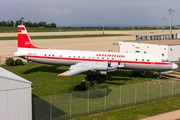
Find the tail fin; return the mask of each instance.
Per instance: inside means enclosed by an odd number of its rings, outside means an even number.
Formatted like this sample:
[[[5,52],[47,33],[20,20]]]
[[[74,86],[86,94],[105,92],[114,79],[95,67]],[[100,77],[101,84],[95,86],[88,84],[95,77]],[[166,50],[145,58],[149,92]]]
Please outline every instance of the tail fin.
[[[18,48],[39,48],[35,46],[34,46],[30,38],[24,25],[19,25],[18,28]]]

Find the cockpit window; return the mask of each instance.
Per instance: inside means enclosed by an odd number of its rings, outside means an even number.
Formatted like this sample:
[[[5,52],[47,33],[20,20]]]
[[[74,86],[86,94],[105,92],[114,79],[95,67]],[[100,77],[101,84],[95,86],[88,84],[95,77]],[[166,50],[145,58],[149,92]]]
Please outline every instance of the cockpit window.
[[[162,62],[170,62],[166,59],[162,59]]]

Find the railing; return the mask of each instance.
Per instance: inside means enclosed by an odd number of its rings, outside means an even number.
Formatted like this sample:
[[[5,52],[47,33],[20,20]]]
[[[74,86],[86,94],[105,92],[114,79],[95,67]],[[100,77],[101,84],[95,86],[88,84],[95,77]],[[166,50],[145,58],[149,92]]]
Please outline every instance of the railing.
[[[160,80],[156,81],[153,81],[134,84],[123,85],[114,87],[99,89],[90,90],[70,93],[61,94],[48,96],[38,97],[36,97],[32,99],[33,107],[33,120],[42,120],[46,119],[55,120],[71,118],[79,116],[87,115],[104,111],[109,110],[120,108],[133,105],[144,103],[157,100],[171,97],[176,96],[180,96],[180,81],[178,80]]]

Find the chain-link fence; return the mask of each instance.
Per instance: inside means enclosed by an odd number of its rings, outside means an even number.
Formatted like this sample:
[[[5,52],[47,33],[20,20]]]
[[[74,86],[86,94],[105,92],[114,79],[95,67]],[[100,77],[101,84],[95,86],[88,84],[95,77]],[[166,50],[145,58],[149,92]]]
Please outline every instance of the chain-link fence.
[[[104,111],[134,105],[157,100],[171,97],[176,96],[180,96],[180,81],[178,80],[159,80],[157,81],[145,82],[141,83],[124,85],[114,87],[99,89],[90,90],[63,94],[48,96],[40,97],[36,97],[32,99],[33,107],[33,120],[53,120],[65,119],[80,116],[87,115]]]

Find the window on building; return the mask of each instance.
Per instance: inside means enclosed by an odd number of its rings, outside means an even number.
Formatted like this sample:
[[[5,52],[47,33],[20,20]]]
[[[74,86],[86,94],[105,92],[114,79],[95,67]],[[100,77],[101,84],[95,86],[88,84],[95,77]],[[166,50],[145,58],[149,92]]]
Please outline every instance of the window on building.
[[[135,51],[136,53],[140,53],[140,51]]]

